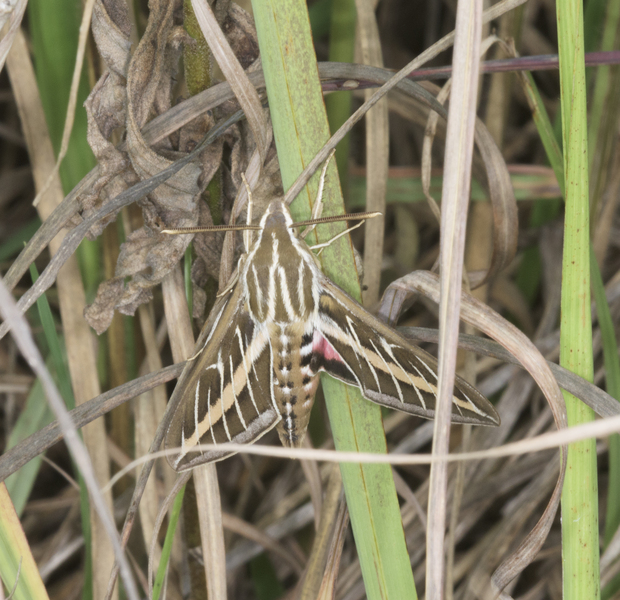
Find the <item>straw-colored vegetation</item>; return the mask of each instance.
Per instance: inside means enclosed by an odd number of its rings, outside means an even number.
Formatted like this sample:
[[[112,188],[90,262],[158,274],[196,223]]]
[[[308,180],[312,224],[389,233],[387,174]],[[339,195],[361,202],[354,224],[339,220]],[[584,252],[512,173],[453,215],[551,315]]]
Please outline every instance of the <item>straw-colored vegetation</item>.
[[[0,445],[0,599],[183,599],[455,599],[620,599],[620,364],[617,341],[620,289],[618,244],[620,64],[620,0],[503,0],[490,6],[480,0],[350,0],[213,2],[205,0],[19,0],[12,2],[0,44],[0,63],[7,76],[0,81],[0,315]],[[400,333],[439,355],[436,422],[383,408],[364,399],[359,391],[323,374],[303,449],[283,449],[274,430],[227,460],[177,475],[164,459],[131,463],[161,449],[172,411],[191,376],[183,364],[201,349],[225,294],[249,233],[167,235],[160,230],[245,222],[250,187],[255,221],[274,196],[284,196],[296,221],[308,220],[319,186],[319,171],[334,147],[336,159],[326,167],[323,215],[376,210],[383,215],[330,245],[317,257],[326,276],[382,319],[403,328]],[[454,370],[491,400],[501,419],[500,427],[450,426]],[[306,240],[322,244],[346,229],[345,223],[320,224]],[[577,426],[570,447],[564,429]]]

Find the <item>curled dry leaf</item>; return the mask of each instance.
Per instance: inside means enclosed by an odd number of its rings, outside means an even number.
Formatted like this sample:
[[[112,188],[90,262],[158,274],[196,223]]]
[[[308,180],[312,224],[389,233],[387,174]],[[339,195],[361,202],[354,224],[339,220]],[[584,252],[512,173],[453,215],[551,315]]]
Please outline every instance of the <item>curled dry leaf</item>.
[[[98,48],[108,67],[88,99],[89,141],[99,161],[100,173],[97,182],[80,199],[81,217],[85,218],[130,186],[163,171],[177,159],[192,151],[214,124],[212,112],[201,113],[172,135],[163,138],[152,148],[141,132],[147,122],[170,109],[181,42],[188,40],[177,21],[180,1],[152,0],[146,30],[133,55],[129,56],[131,30],[126,5],[122,0],[97,0],[92,28]],[[84,314],[98,334],[106,330],[116,309],[125,314],[133,314],[137,307],[151,298],[153,286],[158,285],[180,259],[192,236],[169,236],[158,233],[161,227],[178,228],[213,224],[208,206],[198,199],[219,168],[224,141],[220,140],[203,151],[199,164],[189,164],[137,203],[141,207],[145,225],[130,234],[121,248],[114,279],[101,284],[96,299]],[[258,42],[252,20],[239,6],[231,4],[222,24],[232,48],[244,67],[254,63],[258,55]],[[202,235],[196,242],[198,260],[193,274],[199,284],[207,275],[218,278],[221,242],[217,236]],[[243,153],[240,136],[233,131],[227,138],[235,156]],[[115,146],[112,139],[114,130],[126,128],[126,146]],[[116,212],[90,229],[90,236],[97,236],[116,216]],[[199,293],[197,308],[201,305]]]
[[[179,53],[179,42],[185,39],[176,21],[180,2],[152,1],[146,30],[130,60],[130,27],[125,3],[114,0],[96,2],[93,27],[96,42],[108,68],[88,99],[89,141],[99,161],[100,177],[94,186],[80,198],[81,217],[86,217],[131,185],[159,173],[195,147],[213,125],[214,119],[211,113],[202,114],[185,125],[174,135],[163,139],[153,148],[145,139],[141,131],[150,119],[170,109]],[[202,152],[200,164],[189,164],[139,202],[146,225],[130,234],[122,247],[117,264],[115,278],[101,285],[96,298],[84,315],[99,334],[108,327],[115,310],[131,315],[139,305],[152,297],[152,287],[158,284],[181,258],[190,240],[191,236],[169,236],[158,233],[161,226],[177,228],[212,222],[207,206],[199,201],[200,195],[219,167],[224,141],[219,141]],[[257,40],[250,18],[240,8],[232,8],[225,20],[226,29],[233,39],[233,46],[241,52],[244,63],[253,63],[257,54]],[[204,265],[197,269],[217,277],[219,255],[211,240],[199,244],[199,256]],[[116,147],[111,139],[114,132],[123,126],[127,133],[126,147]],[[116,212],[90,230],[90,236],[98,236],[105,226],[116,217]]]
[[[113,198],[138,180],[131,168],[126,153],[117,149],[110,139],[114,130],[125,126],[126,112],[126,80],[131,44],[130,40],[131,26],[126,4],[115,0],[97,0],[93,8],[92,29],[97,46],[107,68],[91,92],[85,103],[88,123],[88,142],[99,163],[99,176],[95,184],[89,187],[79,199],[80,215],[73,218],[73,224],[78,225],[80,218],[86,218],[99,209],[107,200]],[[89,231],[89,235],[92,239],[96,238],[107,225],[116,218],[116,213],[101,221]]]

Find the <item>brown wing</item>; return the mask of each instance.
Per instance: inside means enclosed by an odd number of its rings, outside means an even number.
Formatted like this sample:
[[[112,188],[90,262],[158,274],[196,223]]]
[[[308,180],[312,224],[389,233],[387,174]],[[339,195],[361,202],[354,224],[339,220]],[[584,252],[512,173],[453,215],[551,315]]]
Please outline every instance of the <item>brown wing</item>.
[[[220,312],[202,349],[188,366],[188,371],[181,401],[173,417],[166,436],[165,448],[179,448],[180,452],[168,460],[175,470],[180,471],[208,462],[220,460],[234,453],[222,450],[192,451],[199,444],[217,445],[225,442],[250,443],[255,441],[276,425],[280,418],[273,395],[273,375],[271,349],[266,331],[260,325],[256,325],[247,312],[245,303],[238,293],[233,292],[230,301]]]
[[[434,418],[437,393],[437,363],[433,357],[401,336],[369,313],[329,280],[325,278],[319,306],[319,318],[316,326],[313,347],[312,371],[322,370],[347,384],[357,386],[364,397],[376,403],[427,418]],[[458,423],[469,423],[481,425],[499,425],[500,419],[492,404],[472,386],[457,375],[453,399],[452,421]]]

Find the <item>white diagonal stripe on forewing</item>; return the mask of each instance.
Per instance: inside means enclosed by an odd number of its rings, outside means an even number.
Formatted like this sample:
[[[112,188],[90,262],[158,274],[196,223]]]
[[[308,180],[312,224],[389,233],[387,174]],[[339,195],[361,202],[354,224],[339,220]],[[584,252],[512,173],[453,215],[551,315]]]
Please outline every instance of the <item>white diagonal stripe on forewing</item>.
[[[459,391],[464,395],[466,399],[468,404],[463,404],[464,407],[482,416],[489,416],[485,412],[480,409],[467,395],[464,390],[459,388]],[[464,402],[453,395],[453,402],[458,405]]]
[[[396,387],[400,401],[404,405],[404,398],[401,387],[397,379],[392,371],[392,367],[385,359],[376,346],[372,338],[368,338],[376,353],[381,359],[384,364],[386,370],[390,375]],[[404,374],[406,372],[403,370]]]
[[[247,359],[245,350],[243,346],[243,341],[241,336],[241,332],[238,325],[236,329],[236,334],[239,341],[239,345],[240,353],[242,358],[242,362],[245,372],[246,383],[250,397],[252,403],[258,416],[260,414],[257,407],[254,396],[250,378],[250,373],[248,369]]]
[[[207,400],[207,404],[208,408],[207,411],[208,415],[209,429],[212,439],[214,445],[217,445],[217,442],[216,442],[212,424],[211,413],[211,388],[209,387],[208,391]],[[200,439],[199,437],[198,440]]]
[[[229,441],[232,441],[229,430],[227,424],[226,416],[226,412],[228,407],[223,406],[224,402],[224,374],[225,376],[224,365],[221,356],[221,348],[218,353],[217,367],[220,378],[220,396],[217,405],[221,411],[221,417],[225,432],[227,437]],[[234,401],[234,392],[233,395],[233,403]],[[198,438],[198,444],[200,438]]]
[[[382,346],[387,353],[395,364],[406,374],[409,381],[415,392],[422,407],[426,410],[426,404],[424,400],[420,391],[410,376],[409,371],[402,366],[398,361],[395,355],[392,351],[392,348],[385,338],[381,337]],[[421,375],[420,371],[416,369],[420,375]],[[410,364],[412,364],[410,360]],[[424,377],[421,378],[425,379]]]
[[[200,381],[199,377],[196,386],[194,406],[194,417],[195,435],[198,436],[199,432],[199,416],[198,418],[199,410],[199,401]]]
[[[235,389],[235,373],[232,359],[232,355],[229,356],[230,369],[231,383],[232,391],[234,398],[234,404],[238,415],[242,425],[247,432],[247,426],[243,418],[239,404],[237,395]],[[247,370],[245,370],[246,378],[245,380],[247,384]]]
[[[413,362],[409,360],[410,365],[419,375],[421,379],[425,382],[427,387],[427,392],[431,386],[422,373],[418,368]],[[418,386],[414,386],[417,394],[422,406],[426,411],[427,407],[426,404],[418,388]],[[436,391],[433,395],[437,396]]]
[[[384,337],[380,336],[379,337],[382,346],[384,350],[396,365],[406,374],[410,384],[414,387],[416,387],[412,380],[410,376],[409,371],[407,370],[400,364],[392,350],[392,346]],[[396,346],[394,347],[400,348],[400,346]]]
[[[371,363],[366,355],[365,349],[360,340],[351,318],[347,314],[346,319],[351,336],[346,336],[350,339],[352,336],[355,341],[355,347],[349,342],[358,357],[358,363],[359,361],[359,355],[362,355],[367,363],[374,377],[378,392],[382,394],[380,383],[374,367]],[[361,369],[361,362],[360,367]]]

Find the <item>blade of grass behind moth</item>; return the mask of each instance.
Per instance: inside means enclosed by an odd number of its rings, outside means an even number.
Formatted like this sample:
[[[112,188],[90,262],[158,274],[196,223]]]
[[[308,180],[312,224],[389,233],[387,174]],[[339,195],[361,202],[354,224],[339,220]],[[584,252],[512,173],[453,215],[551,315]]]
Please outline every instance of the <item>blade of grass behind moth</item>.
[[[76,257],[72,255],[58,274],[57,281],[61,316],[67,349],[69,367],[76,403],[80,404],[100,394],[100,389],[92,334],[82,315],[86,303],[84,290]],[[54,168],[55,160],[30,59],[23,35],[19,34],[16,39],[8,63],[12,86],[18,101],[18,108],[35,178],[36,189],[41,189]],[[98,566],[99,579],[93,581],[96,588],[105,587],[106,579],[114,561],[111,543],[95,513],[91,507],[91,525],[93,558]],[[100,421],[90,424],[84,431],[85,443],[93,459],[97,480],[105,483],[110,477],[108,455],[106,449],[104,423]],[[43,221],[50,215],[55,207],[61,203],[64,196],[59,178],[55,177],[47,192],[43,195],[37,209]],[[53,255],[59,251],[62,240],[57,237],[49,243]],[[108,509],[112,508],[111,491],[105,495]]]
[[[19,519],[4,484],[0,484],[0,574],[6,587],[10,591],[14,589],[12,597],[15,600],[49,600],[49,598]]]
[[[10,433],[3,456],[9,451],[38,431],[52,420],[53,416],[45,399],[42,386],[40,381],[35,380],[20,414]],[[30,495],[40,467],[41,457],[35,457],[32,461],[7,478],[5,482],[7,490],[12,500],[16,513],[20,517]]]
[[[179,476],[178,480],[174,484],[169,495],[163,502],[155,525],[153,538],[150,545],[148,555],[148,577],[149,597],[153,600],[158,600],[168,571],[175,533],[182,508],[187,482],[191,476],[190,471]],[[154,549],[157,544],[159,529],[172,499],[172,494],[174,498],[170,512],[168,525],[160,559],[154,581],[153,582]]]
[[[201,465],[193,470],[194,482],[199,509],[200,533],[202,541],[204,566],[209,598],[213,600],[225,600],[227,596],[226,587],[226,574],[225,551],[219,487],[215,463]],[[174,362],[189,359],[194,353],[194,340],[188,307],[184,292],[184,284],[180,266],[177,266],[164,280],[163,285],[164,305]]]
[[[384,97],[365,117],[366,129],[366,171],[367,175],[366,206],[365,210],[380,212],[382,216],[365,222],[364,259],[364,285],[368,287],[363,294],[364,304],[370,306],[375,305],[379,298],[384,236],[385,212],[385,201],[389,163],[388,97]],[[383,68],[383,61],[374,3],[367,0],[356,0],[357,18],[357,30],[359,34],[359,46],[361,53],[362,63]],[[366,90],[364,94],[367,101],[373,94],[374,90]]]
[[[456,362],[464,246],[473,152],[482,22],[482,2],[459,1],[457,8],[453,62],[452,101],[449,106],[444,167],[444,182],[442,194],[442,210],[440,247],[441,297],[439,308],[439,331],[438,388],[432,450],[433,454],[447,454],[449,450],[450,419]],[[429,489],[426,574],[426,597],[430,600],[444,598],[444,543],[447,507],[447,463],[435,463],[431,468]]]
[[[267,120],[258,95],[239,62],[220,27],[210,6],[205,0],[191,0],[196,17],[205,38],[217,62],[245,113],[255,139],[261,158],[261,164],[264,164],[268,147],[270,143],[270,137],[267,132],[268,126]]]
[[[276,3],[269,0],[254,0],[253,5],[284,188],[290,190],[295,179],[311,161],[327,140],[329,135],[310,33],[306,6],[304,2]],[[368,597],[372,600],[376,598],[416,598],[415,590],[391,470],[380,465],[364,465],[350,464],[341,466],[346,494]],[[361,399],[358,391],[323,377],[322,381],[337,448],[385,453],[386,447],[379,408]],[[325,273],[359,300],[360,294],[349,240],[342,239],[333,244],[322,256]],[[342,214],[343,207],[334,164],[329,166],[324,197],[326,201],[325,214]],[[291,208],[295,220],[308,219],[319,179],[318,173]],[[342,224],[332,224],[319,229],[320,241],[325,241],[344,229]]]

